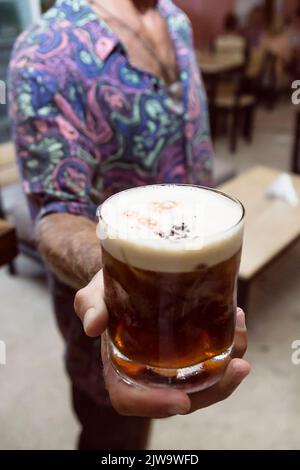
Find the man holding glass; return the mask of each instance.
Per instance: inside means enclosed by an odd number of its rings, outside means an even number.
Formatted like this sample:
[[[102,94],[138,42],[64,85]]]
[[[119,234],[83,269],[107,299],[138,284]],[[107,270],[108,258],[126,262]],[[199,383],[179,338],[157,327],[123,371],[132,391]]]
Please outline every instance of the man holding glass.
[[[100,336],[107,326],[107,313],[103,298],[103,291],[100,246],[95,234],[96,207],[109,196],[130,187],[159,183],[187,183],[211,186],[212,150],[207,121],[207,104],[194,53],[190,23],[184,14],[169,0],[58,0],[53,8],[46,13],[40,22],[22,35],[15,46],[10,69],[10,100],[15,139],[25,191],[36,226],[37,240],[48,267],[48,275],[58,325],[66,341],[66,366],[72,382],[73,406],[82,426],[79,449],[140,449],[146,446],[150,419],[188,413],[222,400],[230,395],[249,372],[249,366],[243,359],[232,359],[222,380],[209,390],[190,395],[178,390],[147,389],[142,391],[123,383],[106,361],[100,362]],[[243,357],[246,347],[246,331],[243,311],[238,311],[234,353],[235,358]],[[80,289],[75,298],[75,310],[79,319],[72,312],[76,289]]]

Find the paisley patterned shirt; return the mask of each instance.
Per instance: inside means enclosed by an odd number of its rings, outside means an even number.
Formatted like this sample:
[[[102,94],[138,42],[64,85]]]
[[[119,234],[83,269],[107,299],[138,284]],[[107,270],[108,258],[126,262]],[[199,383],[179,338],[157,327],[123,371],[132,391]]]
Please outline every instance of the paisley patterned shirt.
[[[24,187],[34,218],[53,212],[66,212],[95,218],[96,206],[113,193],[134,186],[157,183],[188,183],[211,185],[211,164],[212,150],[208,127],[206,99],[193,48],[192,34],[189,19],[169,0],[159,0],[158,9],[166,21],[176,52],[177,63],[183,88],[183,108],[179,110],[161,79],[131,65],[123,45],[105,22],[100,19],[85,0],[59,0],[42,18],[40,22],[21,35],[15,46],[11,61],[9,83],[10,107],[16,145]]]
[[[95,219],[96,206],[113,193],[136,185],[168,182],[210,185],[212,148],[208,130],[206,100],[193,49],[191,28],[188,19],[170,0],[159,0],[158,7],[166,21],[175,47],[178,67],[183,88],[183,109],[179,109],[168,93],[163,82],[152,75],[132,66],[119,39],[93,11],[86,0],[58,0],[53,8],[44,15],[39,23],[21,35],[15,46],[11,61],[9,86],[10,108],[16,146],[24,187],[34,219],[53,212],[67,212]],[[84,392],[94,403],[111,408],[109,397],[104,384],[99,358],[100,338],[91,339],[84,335],[81,322],[73,312],[74,290],[63,284],[48,269],[49,285],[59,328],[66,341],[66,366],[74,387]]]

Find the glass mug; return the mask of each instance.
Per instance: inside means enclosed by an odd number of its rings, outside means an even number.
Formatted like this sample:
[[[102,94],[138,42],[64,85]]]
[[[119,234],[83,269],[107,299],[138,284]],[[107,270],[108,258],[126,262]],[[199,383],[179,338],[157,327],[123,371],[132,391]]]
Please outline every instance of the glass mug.
[[[128,383],[139,386],[173,387],[185,390],[190,393],[208,388],[220,380],[229,362],[233,344],[236,316],[236,301],[237,281],[243,240],[244,208],[239,201],[221,192],[207,188],[187,185],[154,185],[128,189],[108,198],[97,210],[98,220],[97,233],[101,243],[104,279],[104,298],[109,314],[109,322],[107,332],[107,352],[110,360],[117,373]]]

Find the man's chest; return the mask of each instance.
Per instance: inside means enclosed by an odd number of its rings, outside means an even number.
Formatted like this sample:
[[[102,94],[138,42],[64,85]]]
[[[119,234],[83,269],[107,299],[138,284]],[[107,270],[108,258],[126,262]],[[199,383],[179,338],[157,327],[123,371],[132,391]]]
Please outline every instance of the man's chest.
[[[75,71],[78,62],[84,57],[84,62],[80,62],[80,73],[76,72],[76,78],[71,74],[66,76],[66,83],[61,91],[68,104],[79,114],[85,129],[98,144],[105,144],[110,141],[110,137],[115,141],[126,143],[126,148],[136,149],[146,154],[154,147],[162,148],[168,140],[180,138],[185,131],[191,120],[198,123],[200,112],[200,87],[198,71],[193,64],[192,53],[187,47],[183,48],[184,42],[171,32],[175,43],[180,45],[180,50],[177,55],[179,75],[178,81],[180,92],[179,96],[172,93],[169,87],[141,65],[134,66],[132,59],[124,48],[124,42],[104,35],[92,44],[86,44],[79,39],[77,33],[78,46],[75,52],[71,49],[69,59]],[[131,44],[127,35],[129,50],[138,54],[139,43]],[[80,57],[76,52],[79,48],[81,52]],[[140,65],[144,56],[139,56]],[[74,88],[74,93],[69,92]]]
[[[118,36],[121,42],[124,46],[126,50],[131,63],[141,69],[147,71],[169,83],[175,81],[178,76],[178,70],[176,60],[176,53],[175,48],[166,26],[161,24],[160,27],[157,27],[155,32],[156,36],[152,34],[150,39],[146,33],[140,33],[124,29],[120,27],[116,27]]]
[[[172,83],[178,79],[179,72],[176,55],[176,51],[172,35],[169,29],[167,20],[157,11],[152,11],[147,14],[135,18],[127,17],[125,12],[123,16],[112,14],[105,10],[104,14],[102,10],[95,5],[95,10],[103,21],[104,16],[104,23],[121,43],[126,51],[130,62],[134,66],[151,73],[168,83]]]

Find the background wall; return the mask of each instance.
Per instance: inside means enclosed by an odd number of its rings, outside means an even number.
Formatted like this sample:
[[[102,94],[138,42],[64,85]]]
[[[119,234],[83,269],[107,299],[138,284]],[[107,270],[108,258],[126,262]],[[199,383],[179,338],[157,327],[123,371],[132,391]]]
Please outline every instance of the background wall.
[[[38,0],[22,0],[22,2],[18,2],[18,3],[22,3],[21,13],[25,29],[28,25],[37,21],[39,17],[41,12],[41,8],[40,1]]]
[[[256,6],[259,6],[264,4],[264,0],[236,0],[235,10],[239,17],[243,20],[245,20],[250,11]]]
[[[285,13],[287,14],[291,14],[297,7],[300,3],[298,0],[284,0],[283,3],[283,8]]]
[[[175,0],[175,3],[179,6],[190,16],[194,29],[195,41],[196,47],[207,45],[211,40],[215,34],[219,33],[222,29],[222,25],[224,17],[235,8],[235,0]]]
[[[222,30],[222,24],[225,16],[230,12],[235,11],[243,20],[252,8],[256,5],[264,4],[264,0],[174,0],[174,2],[184,10],[190,17],[194,28],[195,42],[196,47],[204,47],[208,45],[214,36]],[[300,4],[300,0],[274,0],[277,6],[277,9],[282,11],[284,15],[291,15]]]
[[[14,6],[17,13],[19,17],[15,20],[21,22],[21,28],[24,29],[28,27],[31,23],[36,21],[39,18],[41,9],[40,6],[40,0],[0,0],[0,16],[3,21],[6,19],[3,16],[3,12],[7,4],[13,8]]]

